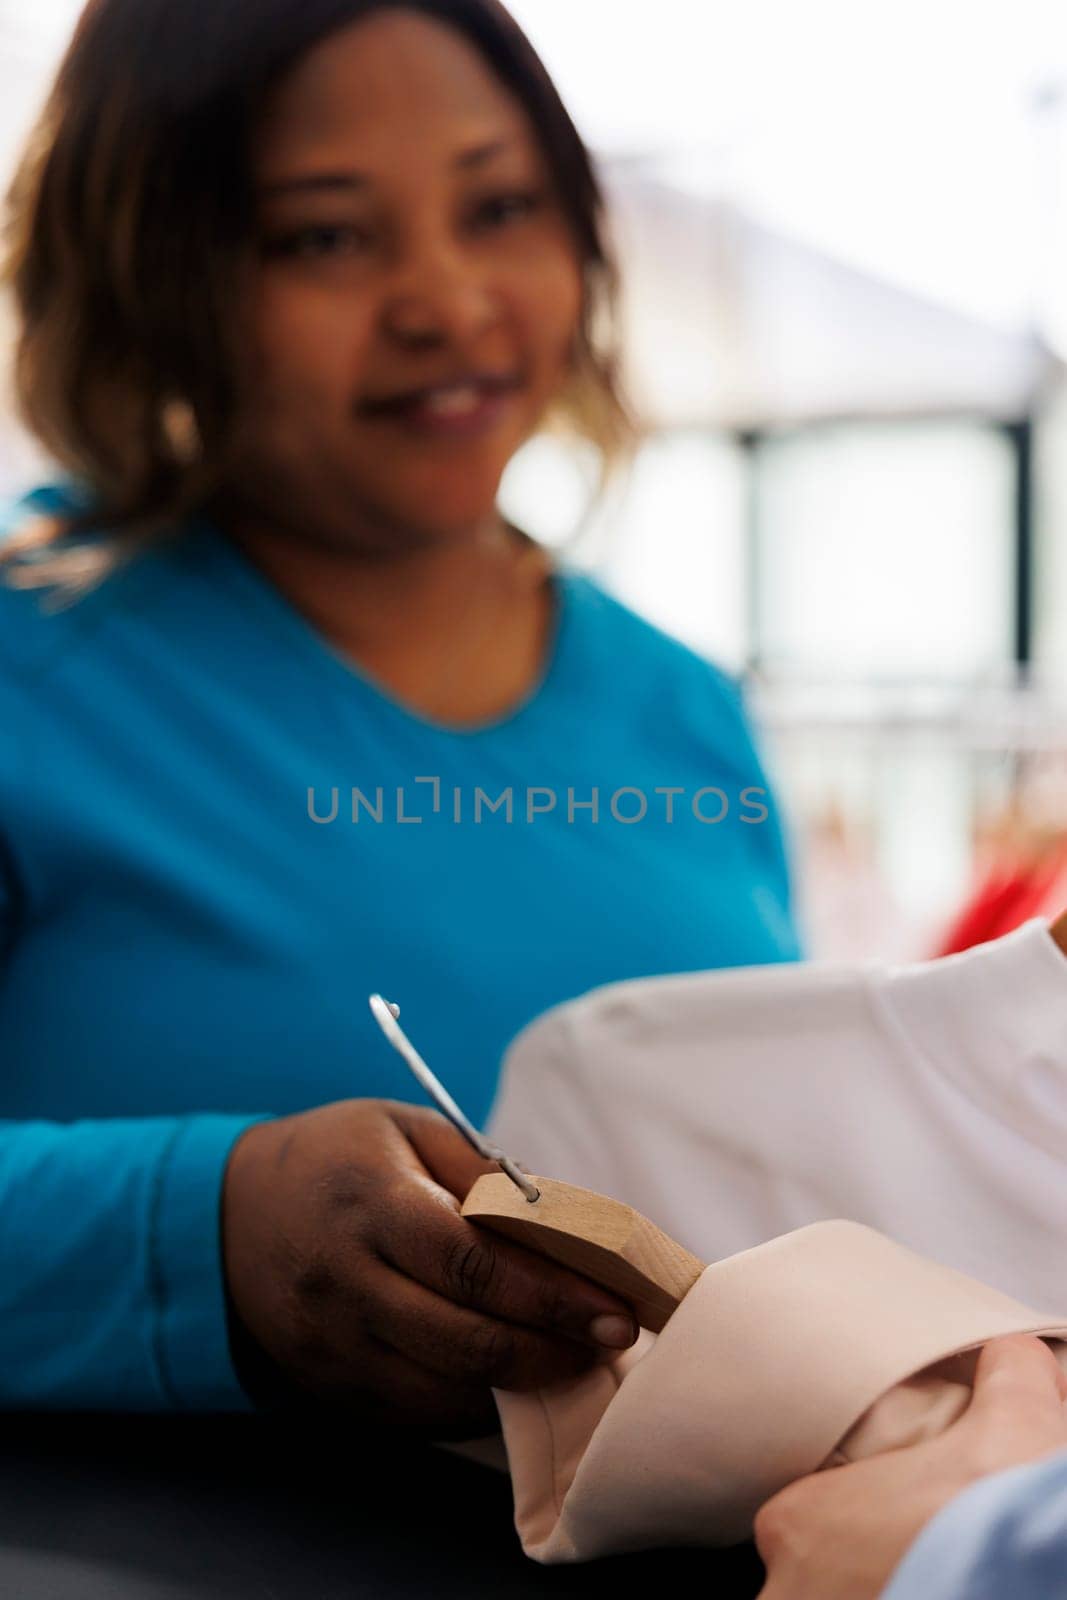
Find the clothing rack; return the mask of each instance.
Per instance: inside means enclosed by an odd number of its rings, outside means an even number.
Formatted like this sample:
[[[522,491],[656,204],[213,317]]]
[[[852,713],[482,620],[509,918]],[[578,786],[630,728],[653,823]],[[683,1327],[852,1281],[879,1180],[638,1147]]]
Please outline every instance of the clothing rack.
[[[847,685],[751,683],[748,698],[760,726],[775,740],[815,736],[877,744],[923,743],[975,754],[1029,754],[1067,757],[1067,689],[1006,688],[954,688],[920,685]]]

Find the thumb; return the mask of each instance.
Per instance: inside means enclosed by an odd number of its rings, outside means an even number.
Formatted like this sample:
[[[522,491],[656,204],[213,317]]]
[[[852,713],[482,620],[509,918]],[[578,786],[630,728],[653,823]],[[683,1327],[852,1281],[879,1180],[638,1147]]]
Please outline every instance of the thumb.
[[[1022,1410],[1042,1410],[1062,1405],[1067,1396],[1067,1376],[1047,1343],[1033,1335],[1018,1334],[1004,1336],[991,1341],[981,1350],[976,1367],[972,1397],[965,1415],[976,1418],[1007,1412],[1017,1421]]]
[[[499,1165],[480,1156],[459,1131],[440,1113],[432,1109],[395,1102],[388,1107],[393,1120],[411,1147],[414,1154],[432,1178],[462,1202],[477,1179],[481,1176],[501,1172]]]

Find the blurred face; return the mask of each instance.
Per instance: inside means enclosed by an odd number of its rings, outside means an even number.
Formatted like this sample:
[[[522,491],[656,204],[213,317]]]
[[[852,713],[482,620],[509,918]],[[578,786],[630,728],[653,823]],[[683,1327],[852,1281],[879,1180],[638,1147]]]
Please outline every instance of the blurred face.
[[[463,534],[491,515],[503,467],[534,428],[564,380],[580,312],[581,271],[573,239],[526,112],[459,33],[412,11],[382,11],[331,36],[300,61],[269,104],[254,154],[260,228],[245,313],[250,319],[239,493],[324,542],[383,549],[424,544]]]

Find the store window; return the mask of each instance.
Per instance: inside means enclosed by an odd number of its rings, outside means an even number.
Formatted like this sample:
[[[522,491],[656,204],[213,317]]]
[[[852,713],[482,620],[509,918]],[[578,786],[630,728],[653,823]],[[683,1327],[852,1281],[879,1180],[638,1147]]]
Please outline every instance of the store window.
[[[960,682],[1001,678],[1010,670],[1013,648],[1015,458],[1008,435],[990,424],[933,421],[812,427],[788,435],[765,437],[755,449],[759,641],[761,662],[771,674],[897,681],[916,678]]]

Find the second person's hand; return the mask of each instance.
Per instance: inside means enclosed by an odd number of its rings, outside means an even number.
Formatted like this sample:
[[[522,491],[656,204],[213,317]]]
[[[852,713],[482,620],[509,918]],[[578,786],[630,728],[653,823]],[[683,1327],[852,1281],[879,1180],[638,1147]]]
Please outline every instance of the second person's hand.
[[[1067,1448],[1067,1379],[1047,1345],[1029,1335],[1011,1335],[989,1342],[979,1355],[971,1400],[962,1415],[945,1432],[929,1440],[799,1479],[768,1501],[755,1518],[755,1541],[767,1568],[767,1582],[758,1600],[877,1600],[903,1556],[928,1521],[954,1497],[979,1478]]]

